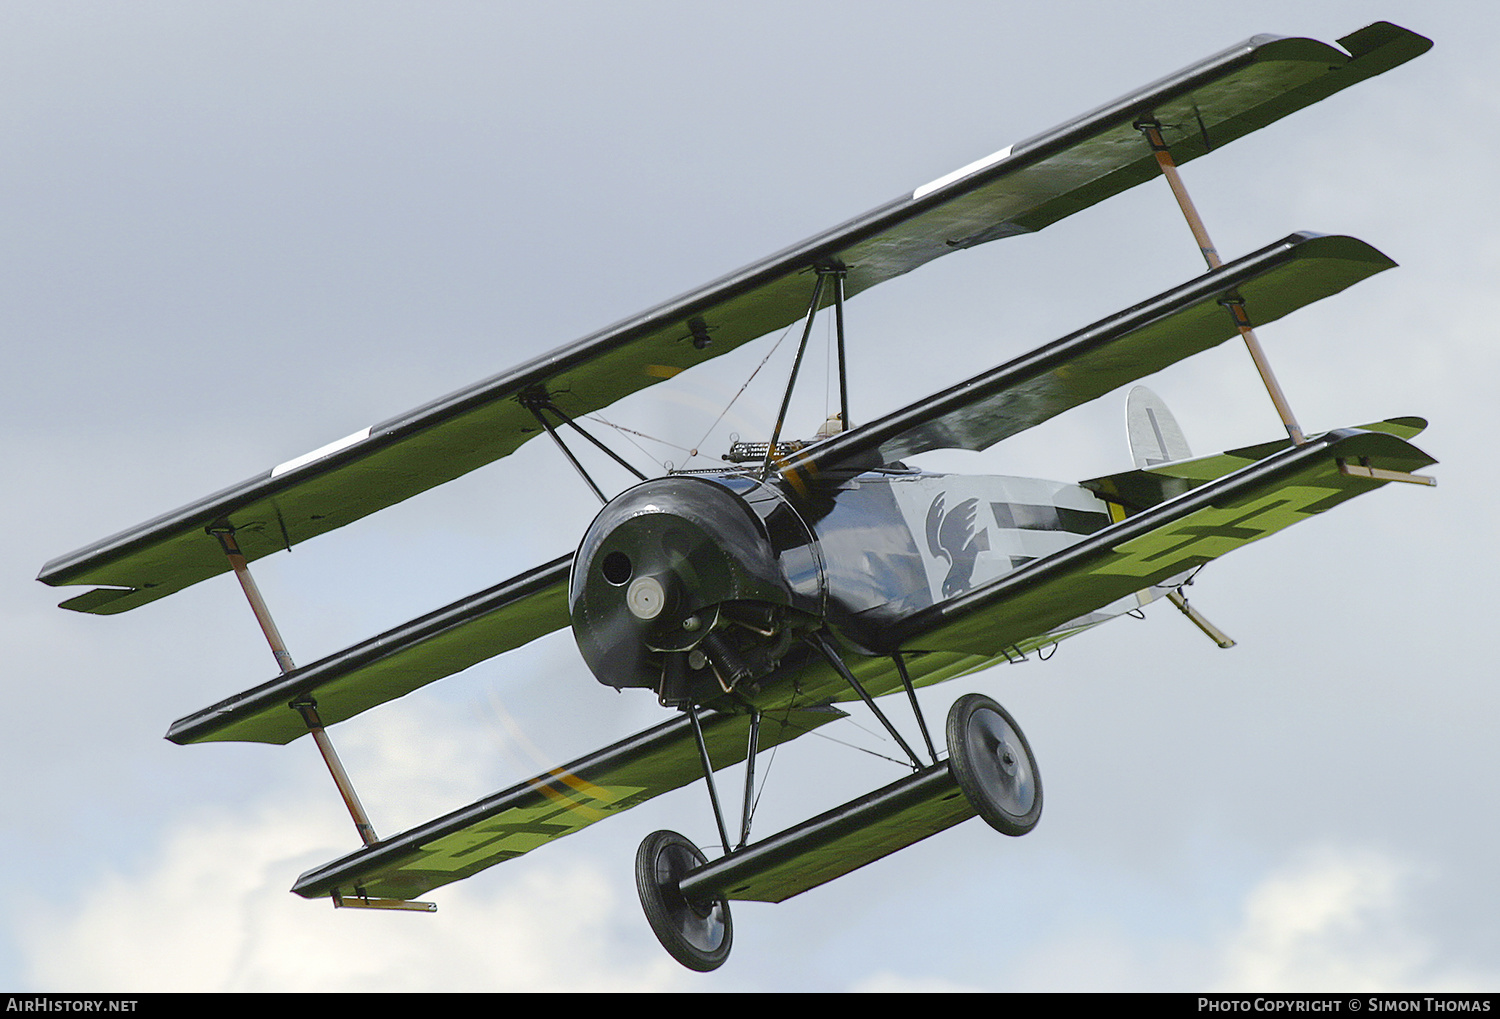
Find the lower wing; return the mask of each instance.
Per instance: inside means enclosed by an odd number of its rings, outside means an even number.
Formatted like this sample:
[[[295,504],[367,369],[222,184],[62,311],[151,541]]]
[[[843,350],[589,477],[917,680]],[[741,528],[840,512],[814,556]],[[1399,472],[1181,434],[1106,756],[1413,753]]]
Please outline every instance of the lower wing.
[[[993,656],[1048,640],[1047,635],[1120,599],[1193,569],[1224,554],[1395,480],[1436,461],[1394,433],[1342,428],[1299,445],[1281,448],[1219,479],[1189,487],[1197,479],[1183,478],[1185,490],[1139,511],[1060,552],[1035,561],[980,587],[916,613],[891,630],[888,650],[960,652]],[[1107,499],[1120,499],[1101,483],[1089,483]],[[1238,458],[1226,453],[1210,460],[1232,465]]]
[[[514,857],[702,777],[703,771],[689,717],[680,716],[563,766],[538,775],[459,810],[303,874],[291,890],[305,897],[410,899]],[[749,716],[706,711],[700,715],[705,745],[716,770],[743,761],[748,748]],[[784,742],[845,715],[834,707],[765,713],[758,740],[762,749]]]

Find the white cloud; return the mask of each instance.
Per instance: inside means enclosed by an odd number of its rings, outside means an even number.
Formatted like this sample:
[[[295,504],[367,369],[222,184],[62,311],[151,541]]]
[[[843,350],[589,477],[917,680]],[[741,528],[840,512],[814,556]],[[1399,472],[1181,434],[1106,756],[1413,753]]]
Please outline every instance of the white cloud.
[[[1407,905],[1420,884],[1420,874],[1413,868],[1379,852],[1324,848],[1309,853],[1264,879],[1245,899],[1242,923],[1224,947],[1221,975],[1214,982],[1220,989],[1271,991],[1374,990],[1379,991],[1462,990],[1494,985],[1494,979],[1445,969],[1423,932],[1411,926]]]
[[[1119,886],[1119,872],[1108,883],[1116,892],[1094,898],[1094,906],[1029,939],[1020,923],[1008,925],[1007,951],[986,969],[974,971],[961,982],[932,975],[887,969],[858,979],[850,988],[859,991],[932,991],[949,990],[1111,992],[1465,992],[1494,987],[1500,974],[1463,969],[1442,959],[1441,932],[1414,919],[1425,885],[1423,870],[1379,851],[1343,846],[1294,852],[1237,898],[1215,910],[1199,895],[1188,909],[1160,886]],[[1074,910],[1067,894],[1041,885],[1032,889],[1034,899],[1052,898],[1060,915]],[[1155,903],[1148,914],[1140,911],[1145,901]]]
[[[234,808],[208,806],[166,823],[148,862],[82,883],[72,901],[36,900],[20,913],[12,937],[24,957],[17,971],[29,988],[47,992],[107,988],[123,991],[417,991],[666,990],[691,987],[691,976],[661,952],[646,930],[631,889],[588,857],[554,850],[435,893],[437,913],[332,908],[327,900],[308,902],[287,891],[297,874],[354,849],[354,831],[313,760],[295,786],[275,788]],[[416,701],[404,713],[376,712],[345,732],[339,750],[359,763],[360,788],[381,832],[392,833],[391,813],[432,814],[433,801],[456,804],[472,799],[485,769],[471,748],[482,743],[483,718],[464,723],[450,706]],[[413,719],[444,735],[414,742],[409,730]]]
[[[260,808],[248,815],[196,816],[172,830],[151,868],[136,875],[113,874],[84,891],[78,903],[55,905],[24,922],[14,938],[26,956],[25,984],[40,991],[68,991],[103,987],[124,992],[177,991],[663,990],[689,986],[690,976],[659,951],[622,947],[610,931],[635,904],[590,862],[542,861],[518,871],[513,880],[477,882],[462,894],[446,894],[438,914],[334,909],[287,894],[288,878],[310,863],[305,847],[340,843],[348,837],[334,821],[314,822],[304,804]]]

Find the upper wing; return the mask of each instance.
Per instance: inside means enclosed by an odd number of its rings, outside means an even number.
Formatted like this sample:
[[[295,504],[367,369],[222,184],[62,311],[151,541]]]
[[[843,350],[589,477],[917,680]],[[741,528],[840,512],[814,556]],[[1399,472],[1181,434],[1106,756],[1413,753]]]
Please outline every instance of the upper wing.
[[[870,423],[812,445],[786,461],[789,469],[811,472],[870,463],[888,463],[937,448],[985,449],[994,443],[1238,335],[1231,317],[1219,304],[1237,298],[1256,325],[1267,323],[1394,265],[1385,255],[1355,238],[1298,233],[1185,284]]]
[[[958,651],[996,656],[1112,602],[1193,569],[1232,550],[1385,484],[1382,480],[1344,472],[1343,463],[1411,473],[1436,461],[1395,434],[1348,429],[1333,431],[1299,446],[1287,447],[1233,473],[1158,504],[1099,531],[1064,551],[1039,559],[985,585],[913,615],[891,630],[889,642],[892,649]]]
[[[330,895],[408,899],[529,851],[703,776],[703,771],[689,718],[682,715],[564,766],[543,773],[450,814],[303,874],[291,890],[308,898]],[[700,715],[705,743],[715,770],[745,759],[748,742],[748,717],[708,711]],[[830,708],[796,710],[763,717],[759,747],[771,747],[845,715],[841,710]]]
[[[538,430],[522,401],[527,394],[545,395],[574,415],[597,409],[796,320],[810,303],[814,267],[844,266],[850,295],[960,248],[1038,229],[1154,176],[1155,161],[1133,124],[1143,116],[1157,118],[1180,163],[1425,52],[1430,41],[1382,21],[1339,40],[1348,53],[1311,39],[1257,36],[1068,123],[1006,148],[807,241],[513,369],[355,433],[213,495],[47,563],[38,578],[51,585],[105,584],[62,603],[67,608],[100,614],[125,611],[227,570],[225,559],[204,528],[229,523],[249,561],[338,527],[507,455]]]

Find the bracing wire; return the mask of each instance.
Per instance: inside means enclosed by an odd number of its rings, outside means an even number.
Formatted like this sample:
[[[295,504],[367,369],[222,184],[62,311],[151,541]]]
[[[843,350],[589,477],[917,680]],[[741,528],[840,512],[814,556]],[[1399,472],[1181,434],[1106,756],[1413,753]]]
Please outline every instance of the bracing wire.
[[[781,744],[779,743],[772,747],[769,759],[750,808],[749,819],[752,824],[759,805],[760,800],[769,780],[769,774],[774,764],[777,752]]]
[[[780,746],[783,741],[778,741],[772,748],[758,787],[750,805],[748,820],[752,826],[761,797],[765,790]],[[784,729],[790,727],[788,719],[791,710],[790,707],[780,721],[780,725]]]
[[[779,723],[785,728],[800,729],[802,734],[816,736],[845,747],[906,767],[910,767],[910,762],[892,757],[879,752],[829,735],[817,729],[808,729],[797,726],[784,716]],[[771,749],[771,760],[767,765],[765,775],[763,776],[752,806],[752,819],[769,776],[779,744]],[[851,718],[846,718],[849,722],[866,734],[882,742],[890,742],[885,736],[867,728]]]
[[[900,765],[905,768],[910,768],[911,762],[907,760],[901,760],[878,752],[828,735],[812,729],[808,734],[813,735],[863,753]],[[876,734],[860,726],[863,731],[870,735]]]
[[[762,370],[796,324],[795,322],[788,325],[765,356],[752,372],[704,433],[694,448],[701,449],[710,435],[732,408],[758,374]]]
[[[702,455],[700,451],[712,433],[724,419],[760,372],[774,355],[786,337],[798,323],[794,322],[786,327],[765,355],[721,410],[694,446],[689,447],[611,422],[596,413],[588,415],[586,419],[612,429],[619,433],[645,456],[663,470],[671,470],[668,463],[652,453],[630,436],[638,437],[686,454],[689,460]]]
[[[638,437],[688,454],[690,457],[697,454],[697,450],[688,448],[658,437],[608,421],[597,414],[587,416],[587,420],[606,426],[621,434],[623,438],[664,471],[668,469],[668,464],[653,454],[631,436]]]

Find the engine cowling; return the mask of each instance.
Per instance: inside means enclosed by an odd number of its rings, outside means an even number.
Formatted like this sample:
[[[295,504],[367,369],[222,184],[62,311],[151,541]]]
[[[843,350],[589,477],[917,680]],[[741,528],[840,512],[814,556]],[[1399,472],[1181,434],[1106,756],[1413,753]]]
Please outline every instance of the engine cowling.
[[[575,556],[570,583],[570,610],[574,634],[585,661],[601,683],[617,688],[642,687],[657,690],[664,702],[701,701],[769,674],[799,635],[816,623],[816,600],[808,598],[806,584],[788,576],[778,543],[759,512],[771,504],[786,517],[785,502],[764,486],[744,483],[759,496],[751,501],[717,481],[691,476],[673,476],[645,482],[621,494],[604,507],[588,529]],[[792,539],[804,548],[813,541],[804,527],[796,527],[805,537]]]

